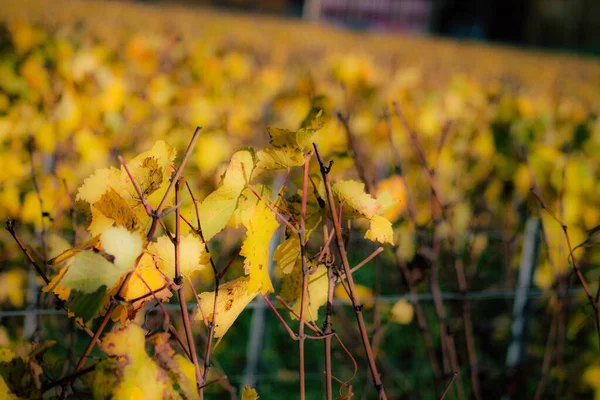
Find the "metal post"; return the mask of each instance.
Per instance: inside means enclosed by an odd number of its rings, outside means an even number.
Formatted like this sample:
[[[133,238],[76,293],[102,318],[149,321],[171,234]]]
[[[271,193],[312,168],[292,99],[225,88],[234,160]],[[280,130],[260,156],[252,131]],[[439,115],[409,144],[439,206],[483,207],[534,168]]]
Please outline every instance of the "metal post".
[[[503,399],[508,399],[515,398],[519,390],[519,381],[523,374],[519,370],[524,363],[526,346],[525,339],[526,334],[528,303],[529,303],[529,293],[534,273],[539,251],[541,224],[540,219],[533,217],[529,217],[526,223],[524,235],[524,241],[520,264],[519,275],[513,307],[513,320],[511,328],[512,340],[509,346],[506,359],[507,377],[507,391]]]

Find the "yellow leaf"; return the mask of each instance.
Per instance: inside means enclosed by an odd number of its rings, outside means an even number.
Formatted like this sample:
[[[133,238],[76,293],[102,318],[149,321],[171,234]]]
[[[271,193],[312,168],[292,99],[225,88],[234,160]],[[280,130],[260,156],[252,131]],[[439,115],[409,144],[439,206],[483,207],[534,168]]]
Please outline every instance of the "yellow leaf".
[[[269,257],[269,243],[272,236],[279,225],[273,212],[262,201],[242,214],[242,223],[247,229],[247,236],[243,243],[240,254],[245,258],[244,264],[246,274],[250,275],[250,279],[248,287],[249,294],[258,290],[265,294],[275,291],[274,290],[268,271]]]
[[[209,264],[209,256],[205,250],[205,246],[201,239],[193,234],[180,236],[180,270],[183,275],[190,276],[193,272],[202,270]],[[162,236],[157,239],[156,243],[151,243],[148,248],[149,252],[155,255],[159,258],[159,267],[168,277],[175,278],[175,262],[174,245],[168,236]]]
[[[138,258],[142,251],[143,240],[141,236],[122,227],[115,227],[105,230],[100,237],[100,241],[105,252],[113,256],[115,266],[125,271],[132,270],[135,266],[136,259]]]
[[[236,152],[233,156],[216,190],[204,199],[199,207],[199,211],[205,240],[209,240],[226,226],[233,214],[237,206],[238,200],[242,192],[251,178],[255,165],[255,159],[253,151],[248,149]]]
[[[364,237],[372,241],[377,241],[381,243],[387,243],[394,244],[394,236],[391,222],[385,218],[376,214],[370,221],[370,229],[366,233]]]
[[[23,54],[46,40],[46,35],[45,31],[26,22],[22,21],[18,21],[8,26],[12,35],[12,41],[18,54]]]
[[[257,400],[259,397],[255,389],[252,388],[247,385],[244,385],[244,387],[242,391],[242,400]]]
[[[232,147],[231,140],[225,134],[215,133],[217,132],[204,135],[201,135],[198,139],[195,151],[195,157],[198,168],[202,171],[215,169],[219,165],[230,157],[232,152]]]
[[[363,183],[358,182],[351,180],[345,181],[337,181],[332,187],[333,192],[344,205],[343,213],[345,217],[354,216],[361,216],[370,219],[376,214],[380,207],[380,204],[368,194],[365,191]]]
[[[295,166],[300,166],[304,164],[304,156],[302,151],[292,148],[265,148],[257,152],[258,161],[257,166],[258,171],[265,171],[283,169],[288,169]]]
[[[406,225],[404,225],[397,228],[396,231],[398,235],[398,246],[396,252],[401,258],[408,262],[412,261],[414,257],[416,252],[415,233],[413,228]]]
[[[582,377],[582,381],[587,385],[592,388],[597,392],[600,391],[600,365],[592,365],[585,369]]]
[[[143,152],[126,164],[141,192],[147,199],[151,206],[156,208],[168,186],[168,180],[174,171],[171,167],[176,155],[175,149],[164,141],[158,140],[149,151]],[[129,195],[131,199],[141,202],[137,193],[128,175],[123,167],[121,167],[121,186]]]
[[[105,216],[113,220],[117,226],[125,227],[127,230],[131,231],[135,230],[138,225],[138,221],[135,214],[128,204],[113,188],[109,188],[102,196],[100,200],[94,203],[93,202],[93,207],[99,211]]]
[[[92,175],[85,179],[83,185],[79,187],[78,192],[76,196],[76,200],[82,200],[92,204],[98,202],[106,190],[110,187],[109,184],[114,182],[118,182],[120,172],[117,168],[104,168],[96,170]]]
[[[148,302],[156,300],[164,302],[168,300],[172,294],[168,287],[168,283],[164,275],[157,267],[155,263],[155,258],[149,253],[143,253],[139,261],[135,270],[127,284],[123,289],[123,298],[130,303],[117,306],[111,317],[114,321],[119,320],[122,324],[126,324],[128,320],[132,320],[140,309]]]
[[[301,253],[300,242],[298,237],[294,235],[279,244],[275,251],[273,255],[273,259],[284,274],[288,274],[292,272],[293,269],[300,257]]]
[[[268,132],[271,139],[270,144],[277,148],[290,148],[302,151],[307,147],[311,145],[311,142],[316,130],[311,128],[301,128],[294,132],[284,129],[272,128],[268,128]]]
[[[50,234],[47,239],[48,251],[48,258],[53,259],[72,247],[69,242],[63,238],[55,234]]]
[[[355,284],[355,292],[358,299],[361,304],[363,304],[366,309],[373,307],[372,297],[373,299],[373,294],[372,290],[364,286],[359,284]],[[351,300],[343,286],[341,284],[335,287],[334,292],[335,296],[345,303],[350,304],[352,303]]]
[[[0,273],[0,302],[4,302],[8,300],[11,305],[17,308],[21,308],[24,303],[24,297],[25,293],[24,289],[25,275],[24,271],[20,270],[11,270],[6,272]]]
[[[395,322],[401,324],[407,324],[411,322],[413,318],[414,313],[414,309],[412,305],[406,300],[399,300],[393,305],[391,312],[392,316],[391,319]]]
[[[378,201],[381,205],[380,214],[392,222],[399,218],[406,208],[407,198],[406,188],[403,181],[402,177],[398,175],[394,175],[377,183],[377,197]]]
[[[164,398],[169,398],[173,391],[168,380],[168,376],[147,354],[145,350],[145,338],[144,333],[140,327],[135,324],[131,324],[122,330],[111,332],[105,335],[99,347],[109,356],[116,357],[117,363],[113,366],[120,372],[112,374],[120,376],[117,385],[111,387],[113,394],[112,399],[119,400],[141,399],[148,400],[160,400]],[[103,371],[109,375],[111,371]]]
[[[215,324],[215,337],[220,338],[227,332],[239,315],[260,291],[248,292],[250,277],[241,277],[226,283],[219,288],[219,294],[217,298]],[[203,313],[209,323],[213,320],[213,308],[215,296],[215,292],[203,292],[199,296],[201,312],[199,309],[195,317],[195,321],[203,321],[202,315]]]
[[[0,376],[0,397],[6,400],[19,400],[19,397],[14,394],[7,385],[4,380],[2,376]]]
[[[58,298],[62,300],[66,300],[69,298],[71,290],[70,288],[64,288],[58,287],[68,269],[67,267],[63,267],[59,272],[46,286],[42,288],[42,292],[53,292]]]
[[[235,192],[229,191],[225,192],[218,189],[205,198],[203,202],[199,205],[198,209],[201,220],[202,228],[204,236],[207,241],[222,230],[223,230],[231,218],[236,208],[239,194]]]
[[[327,266],[321,264],[314,273],[309,275],[308,298],[306,301],[307,307],[305,313],[305,317],[307,321],[318,321],[318,309],[327,302],[328,290],[328,285]],[[300,285],[299,295],[292,308],[299,316],[300,314],[302,299],[302,290],[301,286],[302,282],[301,276],[299,281]],[[290,312],[290,318],[296,319],[296,317]]]
[[[73,256],[73,262],[68,268],[58,287],[74,289],[86,293],[92,293],[102,286],[110,288],[125,274],[134,269],[136,260],[142,251],[142,238],[136,233],[132,233],[121,227],[106,229],[101,236],[101,243],[105,252],[113,257],[114,263],[109,261],[100,254],[93,251],[82,251]]]

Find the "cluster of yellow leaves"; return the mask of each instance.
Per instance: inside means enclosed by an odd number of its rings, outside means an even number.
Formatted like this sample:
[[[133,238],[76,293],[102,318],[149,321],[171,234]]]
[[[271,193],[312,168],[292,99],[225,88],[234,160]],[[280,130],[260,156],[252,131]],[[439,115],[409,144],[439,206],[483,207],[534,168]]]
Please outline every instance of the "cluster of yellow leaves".
[[[145,335],[141,328],[134,323],[125,328],[111,332],[105,335],[100,346],[103,351],[111,357],[100,362],[89,376],[85,378],[92,389],[95,398],[111,398],[116,400],[149,399],[193,399],[198,398],[194,366],[188,359],[180,355],[175,355],[174,350],[169,346],[166,334],[158,335],[152,339],[155,350],[151,358],[147,353],[145,347]]]
[[[365,233],[365,238],[382,243],[394,244],[394,236],[391,222],[380,214],[386,212],[388,209],[383,209],[380,202],[365,192],[363,183],[348,180],[346,181],[338,181],[332,186],[332,190],[342,204],[343,205],[342,212],[346,218],[359,217],[368,219],[370,223],[370,229]],[[393,207],[395,203],[386,196],[388,201],[387,207]],[[387,192],[383,192],[384,197]]]
[[[108,305],[111,296],[118,293],[127,301],[131,301],[130,305],[118,305],[111,316],[125,324],[147,301],[156,298],[165,301],[171,296],[167,282],[175,277],[174,245],[167,236],[161,236],[154,242],[148,242],[146,234],[152,220],[135,188],[132,177],[142,195],[153,208],[158,207],[168,187],[175,155],[173,148],[164,141],[158,141],[150,150],[139,155],[126,165],[129,173],[124,169],[108,168],[100,169],[84,181],[77,194],[77,199],[89,209],[89,223],[87,228],[92,238],[81,247],[71,248],[55,236],[51,236],[50,251],[54,256],[50,264],[63,266],[43,291],[53,291],[60,299],[67,301],[67,306],[72,314],[85,320],[98,317]],[[203,241],[193,234],[183,235],[180,241],[180,267],[183,274],[189,276],[196,271],[202,270],[209,262]],[[131,275],[128,280],[124,281],[126,275]]]

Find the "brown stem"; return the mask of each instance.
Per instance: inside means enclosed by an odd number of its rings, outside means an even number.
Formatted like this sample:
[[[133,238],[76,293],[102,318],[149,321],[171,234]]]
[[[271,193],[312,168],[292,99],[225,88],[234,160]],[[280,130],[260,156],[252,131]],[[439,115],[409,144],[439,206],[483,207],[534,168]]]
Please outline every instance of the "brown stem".
[[[325,335],[333,332],[332,325],[332,311],[333,297],[336,278],[333,269],[329,266],[327,267],[328,291],[326,315],[325,323],[323,331]],[[324,349],[325,353],[326,383],[326,396],[327,400],[333,400],[332,377],[332,363],[331,359],[332,347],[332,342],[330,337],[325,339]]]
[[[289,311],[295,318],[300,319],[300,318],[299,314],[279,295],[275,297],[281,304],[281,305]],[[319,328],[313,323],[305,320],[304,322],[307,328],[308,328],[316,334],[319,335],[323,336],[323,331]]]
[[[426,318],[421,304],[418,298],[418,292],[412,279],[410,271],[405,261],[397,252],[398,247],[394,246],[393,250],[404,282],[409,291],[410,300],[413,305],[415,312],[415,319],[425,346],[433,371],[436,388],[440,386],[442,375],[438,360],[436,356],[428,322]],[[415,227],[419,227],[416,221],[416,209],[411,194],[408,189],[408,184],[405,177],[402,158],[394,142],[392,127],[388,108],[385,106],[383,112],[388,134],[388,138],[395,162],[396,172],[400,178],[406,190],[406,202],[408,217],[413,223]]]
[[[48,215],[48,213],[44,211],[44,204],[39,184],[37,178],[34,161],[34,156],[35,140],[33,135],[30,135],[27,149],[30,157],[31,174],[34,187],[38,200],[40,208],[41,216],[41,228],[40,237],[42,245],[44,262],[46,262],[48,257],[47,258],[48,250],[46,236],[47,235],[46,226],[45,220]]]
[[[42,278],[47,285],[50,282],[49,279],[44,272],[33,258],[18,236],[15,230],[15,220],[11,219],[7,220],[6,229],[9,232],[23,252],[28,260],[34,267],[38,273]],[[95,334],[90,330],[84,322],[78,319],[75,320],[81,328],[92,338]],[[68,312],[65,303],[60,303],[63,309]]]
[[[298,233],[301,251],[302,273],[302,288],[300,312],[300,322],[298,334],[299,362],[300,394],[300,399],[303,400],[306,398],[305,385],[305,338],[304,327],[306,306],[308,299],[308,275],[309,275],[306,250],[306,242],[305,221],[307,205],[308,191],[308,173],[311,154],[305,156],[304,165],[303,185],[301,205],[300,226]]]
[[[280,322],[284,327],[288,333],[290,337],[294,340],[297,340],[298,338],[297,336],[285,321],[275,307],[270,301],[264,294],[262,294],[263,298],[269,307],[276,316]]]
[[[77,239],[77,234],[78,230],[77,228],[76,211],[73,198],[68,188],[67,181],[63,177],[62,182],[69,201],[70,209],[69,208],[71,222],[73,233],[73,247],[77,247],[78,240]]]
[[[549,332],[547,338],[542,363],[541,376],[534,396],[534,400],[541,400],[543,397],[545,386],[549,378],[549,374],[552,358],[552,344],[556,338],[556,321],[558,313],[557,311],[553,311]]]
[[[448,229],[448,237],[450,245],[454,252],[454,265],[456,273],[458,286],[461,293],[468,294],[468,288],[465,268],[456,245],[457,243],[455,231],[444,200],[435,177],[435,171],[430,168],[420,143],[415,132],[411,130],[398,104],[394,103],[395,111],[400,120],[412,143],[432,189],[434,198],[440,206],[442,218],[446,222]],[[463,298],[461,302],[465,337],[470,368],[473,393],[476,399],[481,399],[476,350],[473,329],[470,303]]]
[[[546,211],[561,227],[567,243],[570,257],[572,261],[573,269],[579,280],[594,311],[596,327],[599,344],[600,344],[600,308],[598,304],[598,299],[600,295],[600,282],[596,296],[597,297],[593,297],[588,284],[580,268],[578,260],[575,256],[568,231],[568,226],[561,221],[552,210],[550,210],[541,198],[532,186],[531,192],[535,197],[540,205],[540,207]]]
[[[436,227],[439,220],[439,212],[432,200],[431,202],[432,214],[434,223],[432,243],[434,256],[431,262],[431,285],[434,301],[436,313],[440,322],[440,336],[442,340],[442,347],[444,371],[447,375],[450,368],[453,374],[456,374],[457,383],[456,386],[459,399],[465,399],[464,389],[459,374],[460,369],[453,332],[449,323],[439,284],[439,260],[437,255],[440,253],[440,239],[437,233]]]
[[[192,356],[189,352],[189,350],[185,344],[177,331],[174,327],[173,325],[169,325],[168,329],[169,329],[170,334],[174,337],[180,346],[181,348],[185,353],[187,357],[190,361],[192,360]]]
[[[47,285],[50,281],[45,272],[39,265],[32,256],[20,239],[16,233],[15,228],[16,223],[14,219],[8,219],[6,223],[5,229],[9,232],[23,252],[31,264],[36,270],[40,276],[44,281]]]
[[[178,207],[175,212],[176,228],[175,226],[174,248],[175,274],[174,281],[179,287],[177,291],[184,328],[185,333],[188,346],[188,350],[193,364],[194,364],[195,374],[200,396],[202,398],[203,393],[201,387],[205,382],[200,370],[191,325],[185,297],[183,281],[180,269],[180,223],[180,211]],[[179,189],[180,183],[178,180],[175,184],[175,202],[179,202],[180,187]]]
[[[459,373],[455,372],[451,380],[448,384],[440,399],[441,400],[443,400],[446,396],[450,390],[452,385],[457,378]]]
[[[336,209],[330,182],[328,177],[329,169],[324,162],[320,155],[317,144],[313,143],[318,161],[319,161],[320,169],[325,185],[329,207],[333,221],[334,228],[336,233],[336,242],[348,283],[350,292],[350,296],[359,328],[362,341],[368,360],[373,382],[376,390],[380,399],[387,400],[387,396],[379,374],[368,336],[366,327],[362,313],[362,306],[356,294],[356,290],[343,240],[341,224],[337,217]]]
[[[353,134],[352,133],[349,124],[349,117],[345,117],[338,111],[337,117],[344,129],[348,143],[349,148],[352,154],[355,166],[361,181],[365,183],[367,191],[372,194],[376,193],[372,182],[367,177],[366,169],[362,162],[363,157],[360,156],[360,151]]]

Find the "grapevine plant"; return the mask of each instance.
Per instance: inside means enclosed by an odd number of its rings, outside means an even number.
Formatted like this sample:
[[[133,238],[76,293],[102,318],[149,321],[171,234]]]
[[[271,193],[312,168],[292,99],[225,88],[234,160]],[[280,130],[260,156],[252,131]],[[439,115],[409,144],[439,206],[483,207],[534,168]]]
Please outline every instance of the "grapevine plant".
[[[112,167],[97,170],[82,183],[76,194],[77,207],[86,212],[88,239],[40,265],[27,251],[16,233],[14,221],[9,221],[7,228],[22,247],[46,284],[41,291],[55,295],[57,307],[63,307],[92,338],[69,376],[56,381],[43,380],[32,366],[52,343],[41,345],[23,359],[5,352],[2,365],[30,365],[28,379],[3,382],[3,391],[14,398],[18,395],[37,397],[53,389],[62,399],[82,383],[89,386],[95,398],[202,398],[205,387],[219,378],[210,374],[212,352],[243,310],[258,296],[262,297],[298,346],[300,397],[305,399],[305,340],[321,340],[325,351],[326,397],[332,399],[335,382],[341,396],[352,396],[350,377],[334,377],[332,371],[331,346],[345,347],[333,328],[332,301],[336,284],[346,293],[353,306],[372,381],[380,399],[386,397],[362,314],[362,307],[352,273],[370,261],[384,249],[379,248],[358,265],[350,265],[345,247],[346,220],[363,219],[368,223],[365,239],[383,244],[393,244],[392,224],[383,215],[395,203],[388,194],[375,198],[366,192],[363,182],[331,179],[334,164],[324,160],[312,138],[323,122],[322,112],[312,112],[297,131],[269,128],[270,145],[262,149],[244,148],[234,153],[215,190],[199,202],[184,176],[184,167],[201,132],[198,127],[177,167],[175,149],[165,141],[157,141],[152,148],[127,162],[119,156],[120,168]],[[241,246],[233,258],[243,257],[243,272],[239,277],[225,281],[224,277],[233,260],[218,266],[210,252],[211,240],[222,231],[237,229],[245,231]],[[189,315],[184,291],[186,287],[196,294],[191,275],[209,268],[215,277],[214,291],[199,293],[193,317]],[[162,309],[162,322],[151,327],[136,320],[137,313],[152,304]],[[175,292],[180,308],[184,335],[180,335],[163,303],[173,301]],[[208,330],[207,346],[199,357],[192,325],[206,325]],[[269,242],[279,228],[285,229],[284,237],[270,256]],[[100,361],[88,361],[88,355],[96,345],[108,356]],[[180,211],[181,204],[192,201],[196,216],[187,219]],[[276,290],[269,267],[273,261],[282,277]],[[277,191],[272,186],[274,173],[285,175],[285,182]],[[243,399],[257,398],[254,389],[244,388]],[[280,310],[275,307],[268,296],[277,291]],[[100,320],[94,332],[90,327],[93,320]],[[187,225],[189,234],[182,234],[182,224]],[[296,320],[293,329],[285,320]],[[153,348],[148,354],[146,343]]]

